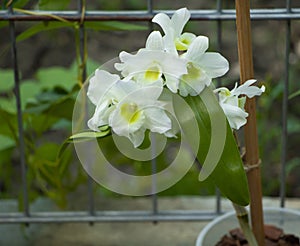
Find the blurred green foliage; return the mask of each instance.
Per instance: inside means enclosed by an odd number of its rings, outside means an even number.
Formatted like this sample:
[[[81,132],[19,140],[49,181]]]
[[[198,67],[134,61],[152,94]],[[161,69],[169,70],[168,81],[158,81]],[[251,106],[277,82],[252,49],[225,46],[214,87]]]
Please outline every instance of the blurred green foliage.
[[[67,150],[60,160],[57,159],[57,154],[64,139],[71,130],[72,110],[78,89],[77,76],[77,65],[75,64],[69,68],[56,67],[41,69],[37,72],[34,80],[22,81],[20,87],[24,132],[27,171],[27,179],[30,190],[30,198],[34,199],[42,193],[48,196],[57,202],[61,206],[65,205],[66,195],[86,179],[80,170],[71,169],[71,165],[73,157],[71,148]],[[11,70],[0,70],[1,76],[0,80],[1,90],[0,103],[0,119],[1,123],[0,134],[0,179],[2,182],[2,195],[7,195],[16,192],[12,189],[20,182],[20,171],[19,154],[18,149],[19,145],[17,120],[16,101],[14,90],[12,72]],[[98,64],[88,61],[88,71],[95,70]]]
[[[72,148],[65,149],[63,156],[58,156],[62,143],[71,133],[71,125],[73,108],[77,94],[83,82],[82,79],[83,67],[87,66],[87,73],[90,74],[100,65],[90,60],[82,60],[77,46],[77,60],[70,68],[60,67],[54,67],[42,68],[36,71],[33,78],[22,80],[20,85],[21,105],[23,120],[27,177],[30,201],[44,195],[52,199],[61,207],[66,206],[67,195],[76,189],[81,184],[86,181],[86,175],[80,165],[73,165],[77,162]],[[0,69],[0,120],[1,124],[0,133],[0,197],[14,197],[18,195],[21,200],[23,195],[18,188],[21,184],[21,178],[18,128],[17,119],[17,108],[14,87],[14,72],[10,69]],[[76,45],[79,46],[78,24],[62,20],[58,22],[48,22],[32,23],[29,27],[17,35],[17,43],[26,40],[37,34],[63,28],[70,28],[74,30]],[[0,7],[5,10],[9,3],[17,12],[23,9],[56,10],[64,10],[68,8],[71,2],[70,0],[42,0],[38,1],[18,0],[3,1]],[[145,30],[146,26],[129,23],[110,21],[85,23],[85,28],[97,31],[102,30],[106,31],[119,30]],[[0,28],[6,27],[9,23],[4,21],[0,23]]]
[[[294,196],[297,191],[298,184],[293,182],[292,180],[300,178],[294,170],[299,170],[300,162],[299,154],[297,150],[299,142],[300,132],[300,111],[299,98],[297,98],[299,87],[299,83],[290,83],[289,88],[290,94],[288,102],[287,125],[287,135],[288,139],[286,148],[287,150],[287,158],[284,171],[281,167],[281,157],[283,149],[282,142],[282,120],[282,104],[284,85],[284,80],[276,81],[271,76],[267,76],[263,83],[267,89],[264,95],[258,99],[257,122],[259,138],[259,143],[262,162],[263,180],[262,178],[264,194],[270,196],[278,196],[280,187],[280,174],[283,170],[286,174],[287,180],[287,196]],[[295,76],[300,72],[297,70],[300,64],[291,69],[291,82],[296,81]]]

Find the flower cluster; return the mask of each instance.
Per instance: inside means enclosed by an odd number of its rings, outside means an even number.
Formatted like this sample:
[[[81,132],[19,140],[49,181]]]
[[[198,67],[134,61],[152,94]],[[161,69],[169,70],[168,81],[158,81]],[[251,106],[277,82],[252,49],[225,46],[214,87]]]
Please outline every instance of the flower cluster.
[[[88,122],[88,127],[95,131],[100,131],[99,127],[106,125],[110,126],[113,132],[118,135],[128,137],[136,148],[143,142],[146,129],[174,138],[176,133],[170,117],[165,111],[166,103],[160,100],[165,88],[174,93],[178,93],[182,96],[197,96],[207,87],[211,86],[212,80],[225,74],[229,68],[229,63],[221,54],[214,52],[207,52],[209,45],[209,39],[204,36],[197,36],[192,33],[183,32],[184,27],[190,17],[190,13],[185,7],[176,11],[170,19],[164,12],[158,14],[151,20],[160,26],[164,33],[164,36],[158,31],[153,31],[147,38],[145,47],[132,54],[122,51],[119,56],[120,62],[115,64],[115,68],[120,72],[121,76],[98,69],[90,80],[87,94],[90,100],[96,107],[94,115]],[[232,128],[237,130],[246,123],[247,114],[244,109],[245,96],[251,97],[262,94],[264,87],[260,88],[252,85],[256,80],[250,80],[230,91],[226,88],[218,88],[215,92]]]

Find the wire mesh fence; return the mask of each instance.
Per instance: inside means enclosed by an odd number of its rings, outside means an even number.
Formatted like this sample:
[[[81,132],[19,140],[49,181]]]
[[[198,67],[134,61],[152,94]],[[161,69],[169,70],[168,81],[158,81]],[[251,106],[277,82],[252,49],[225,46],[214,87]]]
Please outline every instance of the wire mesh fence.
[[[79,50],[81,62],[86,59],[84,51],[86,47],[86,32],[85,23],[93,21],[149,22],[156,13],[161,12],[154,8],[155,3],[151,0],[147,0],[147,9],[133,11],[129,10],[115,11],[110,11],[100,10],[98,11],[86,10],[85,1],[78,0],[77,6],[78,10],[66,11],[22,11],[15,9],[11,5],[5,10],[0,11],[0,21],[9,21],[9,27],[11,51],[10,55],[14,74],[18,129],[18,137],[20,158],[19,163],[21,172],[22,186],[22,200],[20,206],[22,208],[20,212],[0,214],[0,223],[38,223],[91,222],[119,222],[168,221],[196,221],[211,220],[222,212],[220,195],[217,191],[215,206],[211,211],[161,211],[158,206],[159,202],[159,198],[156,194],[151,196],[151,209],[147,211],[100,211],[95,208],[95,195],[93,191],[93,182],[90,177],[87,182],[88,204],[86,211],[42,212],[30,212],[30,206],[28,185],[26,179],[26,167],[24,129],[22,117],[22,113],[20,89],[20,82],[19,61],[23,59],[18,54],[16,31],[15,23],[21,23],[25,21],[35,22],[42,21],[49,21],[54,22],[62,20],[79,24]],[[292,23],[300,19],[300,8],[291,1],[286,0],[285,7],[271,8],[255,8],[251,10],[251,19],[254,21],[277,21],[284,24],[284,33],[279,33],[284,41],[282,45],[284,48],[284,65],[282,107],[282,129],[281,138],[282,150],[281,154],[280,189],[280,206],[284,207],[286,194],[286,170],[288,133],[287,129],[288,125],[288,104],[290,77],[290,58],[292,38],[291,27]],[[195,23],[208,22],[216,23],[215,35],[216,37],[216,47],[220,52],[223,48],[223,43],[225,38],[224,31],[224,22],[231,22],[235,20],[235,10],[230,8],[223,8],[224,3],[220,0],[216,0],[214,9],[195,9],[191,10],[191,18]],[[85,81],[87,76],[86,67],[83,67],[80,80]],[[174,10],[164,10],[165,13],[172,14]],[[148,29],[152,29],[151,24]]]

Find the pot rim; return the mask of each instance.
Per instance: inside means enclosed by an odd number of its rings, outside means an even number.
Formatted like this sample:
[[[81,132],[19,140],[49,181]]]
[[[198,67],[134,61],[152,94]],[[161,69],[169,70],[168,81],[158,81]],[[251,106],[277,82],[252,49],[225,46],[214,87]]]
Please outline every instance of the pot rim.
[[[235,216],[235,211],[229,211],[217,217],[211,221],[202,229],[197,238],[196,244],[194,245],[198,246],[202,245],[205,235],[217,224],[221,221],[227,219],[228,217]],[[262,210],[264,210],[264,212],[284,212],[288,213],[293,214],[300,217],[300,211],[295,209],[278,207],[266,207]]]

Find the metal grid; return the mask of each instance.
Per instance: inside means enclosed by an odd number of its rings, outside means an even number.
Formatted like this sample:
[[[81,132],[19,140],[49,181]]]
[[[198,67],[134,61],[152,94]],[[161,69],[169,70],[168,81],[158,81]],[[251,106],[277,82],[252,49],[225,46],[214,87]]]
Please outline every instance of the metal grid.
[[[85,34],[84,22],[89,21],[105,21],[109,20],[128,21],[150,21],[153,16],[158,12],[153,9],[153,0],[147,0],[147,11],[85,11],[84,0],[78,0],[78,11],[70,11],[38,12],[34,15],[19,13],[14,13],[11,6],[5,11],[0,11],[0,21],[9,21],[12,63],[14,72],[15,89],[19,137],[19,144],[23,199],[23,210],[18,213],[10,213],[0,214],[0,223],[51,223],[80,222],[90,223],[97,222],[140,222],[151,221],[155,222],[160,221],[204,221],[211,220],[222,212],[219,192],[217,191],[215,207],[212,211],[160,211],[158,207],[158,196],[152,195],[152,209],[148,211],[96,211],[94,205],[94,195],[92,189],[93,182],[91,178],[88,179],[87,187],[88,193],[88,207],[87,211],[75,212],[46,212],[34,213],[30,211],[26,178],[25,147],[22,118],[20,91],[20,82],[18,65],[17,52],[15,29],[15,22],[22,21],[58,21],[52,16],[54,15],[72,22],[78,22],[80,25],[79,29],[80,41],[80,51],[81,59],[84,60]],[[292,8],[291,0],[286,0],[286,8],[276,9],[251,9],[251,20],[279,20],[286,23],[285,42],[285,65],[284,86],[282,106],[282,144],[281,165],[282,169],[280,179],[280,206],[284,208],[285,202],[285,182],[286,176],[284,171],[287,157],[287,124],[289,71],[290,67],[289,62],[291,35],[291,21],[300,19],[300,8]],[[216,0],[216,8],[211,10],[191,10],[192,15],[191,19],[197,21],[213,21],[217,22],[217,44],[218,50],[221,50],[222,44],[222,21],[235,21],[235,10],[231,9],[222,9],[222,0]],[[86,77],[86,68],[84,68],[82,74],[82,80],[84,81]],[[164,11],[168,14],[172,14],[174,11]],[[153,171],[155,171],[155,163],[153,163]]]

